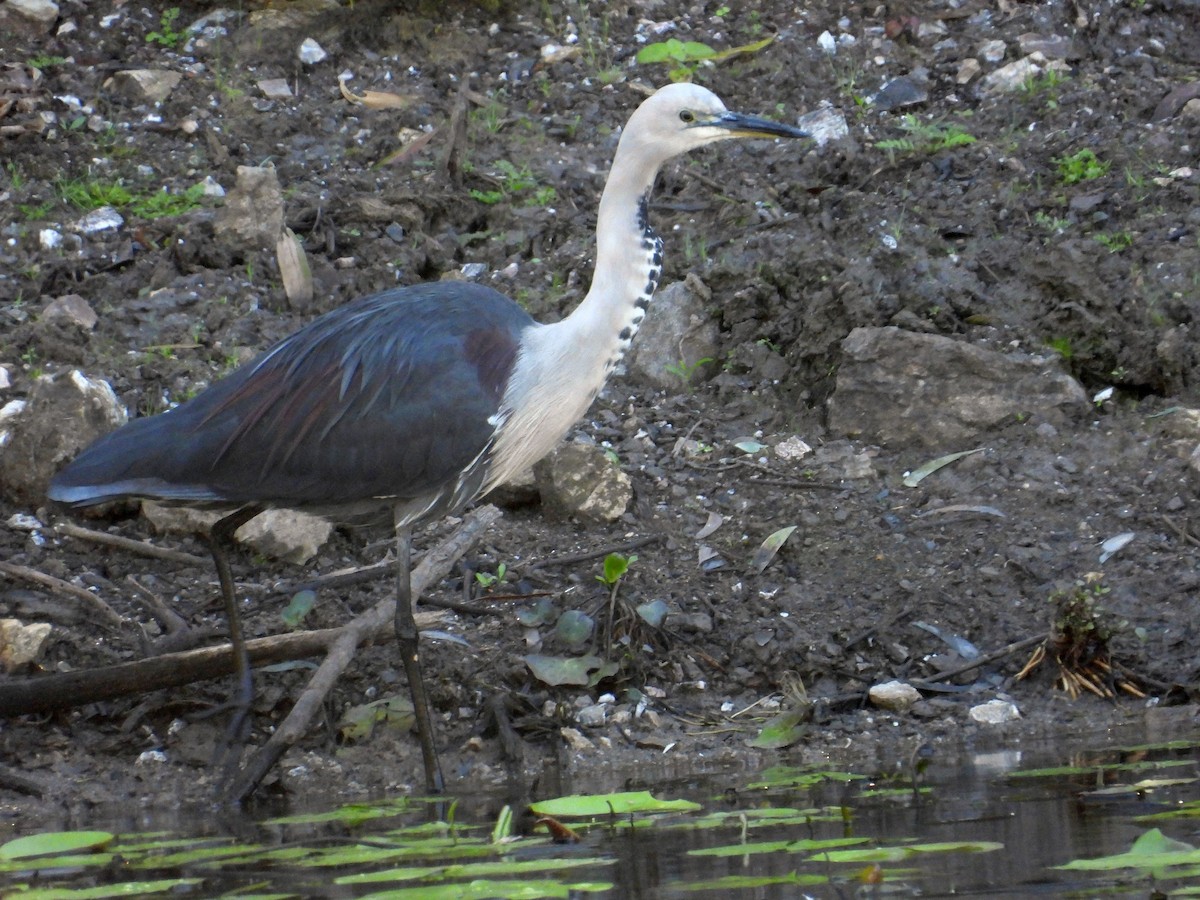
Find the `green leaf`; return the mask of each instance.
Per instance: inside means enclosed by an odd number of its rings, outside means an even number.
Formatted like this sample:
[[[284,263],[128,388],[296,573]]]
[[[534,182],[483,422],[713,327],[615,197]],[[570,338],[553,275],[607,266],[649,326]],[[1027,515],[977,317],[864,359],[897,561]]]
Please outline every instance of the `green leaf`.
[[[780,749],[793,745],[803,737],[807,730],[808,710],[787,710],[776,715],[765,724],[757,736],[749,742],[750,746],[762,749]]]
[[[372,702],[352,707],[343,714],[338,724],[339,732],[346,741],[362,740],[370,736],[379,725],[386,725],[400,732],[406,732],[412,728],[415,720],[411,699],[398,695],[391,695]]]
[[[829,848],[847,847],[869,842],[872,838],[864,837],[843,837],[827,839],[810,839],[804,838],[757,842],[740,842],[733,844],[689,850],[688,856],[702,856],[725,857],[778,852],[805,852],[822,851],[822,859],[825,852],[830,852]]]
[[[750,571],[754,574],[761,574],[774,558],[778,551],[796,529],[798,526],[792,525],[778,530],[766,538],[755,553],[750,563]]]
[[[971,450],[954,453],[943,456],[926,463],[904,476],[902,484],[907,487],[916,487],[925,478],[943,467],[958,460],[976,453],[982,452],[985,448],[981,447]]]
[[[281,615],[287,627],[293,629],[298,628],[303,621],[311,611],[316,602],[316,592],[311,590],[303,590],[296,593],[292,598],[289,604],[284,610]]]
[[[1127,868],[1148,870],[1157,877],[1171,877],[1170,868],[1177,866],[1191,866],[1200,864],[1200,850],[1186,843],[1169,838],[1156,828],[1139,835],[1127,852],[1098,858],[1074,860],[1056,868],[1070,870],[1098,871]]]
[[[559,617],[554,630],[555,635],[573,648],[577,648],[590,638],[594,630],[594,622],[592,618],[580,610],[567,610]]]
[[[42,833],[14,839],[0,846],[0,859],[11,860],[98,850],[106,847],[113,840],[113,834],[103,831],[72,831]]]
[[[535,677],[547,684],[553,686],[573,685],[586,686],[592,682],[592,673],[605,671],[610,664],[606,664],[604,660],[594,655],[573,658],[539,655],[535,654],[525,657],[525,662]]]
[[[652,628],[659,628],[668,614],[669,608],[666,602],[660,599],[656,599],[647,603],[641,604],[636,607],[636,614]]]
[[[700,810],[702,805],[686,800],[659,800],[648,791],[636,791],[594,795],[575,795],[541,801],[531,804],[532,811],[540,816],[565,817],[574,818],[637,813],[666,812],[688,812]]]
[[[525,607],[517,611],[517,620],[523,627],[532,628],[546,624],[555,619],[555,611],[552,599],[548,597],[541,597],[533,606]]]
[[[643,64],[661,63],[673,58],[667,42],[660,42],[645,46],[636,54],[636,62]]]

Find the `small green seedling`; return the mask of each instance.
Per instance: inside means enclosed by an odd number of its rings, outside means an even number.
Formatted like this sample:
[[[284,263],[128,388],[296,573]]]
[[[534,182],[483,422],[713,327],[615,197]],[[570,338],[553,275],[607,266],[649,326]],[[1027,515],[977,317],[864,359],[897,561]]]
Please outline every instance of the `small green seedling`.
[[[498,564],[495,573],[483,572],[475,572],[475,579],[478,585],[485,590],[489,590],[504,582],[507,574],[507,569],[505,564],[502,562]]]
[[[610,553],[605,558],[603,566],[603,574],[596,576],[597,580],[606,585],[615,588],[627,573],[631,565],[638,560],[637,555],[631,555],[627,557],[618,553]]]
[[[924,123],[918,120],[915,115],[903,115],[898,126],[909,135],[903,138],[881,140],[875,143],[876,148],[887,152],[892,159],[896,153],[916,153],[933,154],[941,151],[974,143],[976,138],[956,124],[943,124],[938,122]]]
[[[602,574],[596,576],[598,581],[610,588],[609,605],[608,628],[606,643],[607,650],[611,650],[617,596],[621,581],[628,572],[629,568],[638,559],[636,555],[627,556],[617,553],[610,553],[605,557]]]
[[[640,64],[666,64],[672,66],[668,74],[673,82],[691,81],[699,67],[704,64],[712,64],[740,54],[757,52],[772,43],[774,35],[756,42],[722,51],[718,51],[703,42],[683,41],[673,38],[666,41],[647,45],[638,52],[635,60]]]
[[[682,359],[677,363],[673,363],[665,365],[665,370],[669,373],[674,375],[686,384],[691,382],[692,378],[700,368],[714,361],[712,357],[704,357],[691,364]]]
[[[1065,155],[1054,160],[1063,183],[1068,185],[1100,178],[1109,172],[1111,163],[1100,160],[1092,150],[1086,148],[1069,155]]]
[[[181,14],[180,7],[170,7],[162,12],[160,19],[160,30],[152,31],[146,35],[146,42],[151,43],[156,43],[168,49],[174,49],[182,43],[186,36],[186,31],[175,31],[174,24]]]
[[[1110,253],[1115,253],[1128,248],[1133,244],[1133,237],[1131,233],[1127,231],[1122,231],[1113,233],[1098,233],[1093,235],[1094,239],[1107,248]]]

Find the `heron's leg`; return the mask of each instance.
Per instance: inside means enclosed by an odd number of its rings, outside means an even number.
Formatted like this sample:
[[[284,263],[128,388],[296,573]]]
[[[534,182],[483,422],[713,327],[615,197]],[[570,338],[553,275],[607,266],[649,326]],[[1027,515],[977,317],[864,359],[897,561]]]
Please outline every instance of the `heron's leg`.
[[[249,714],[253,700],[253,682],[234,582],[226,551],[234,545],[233,536],[237,529],[263,511],[264,506],[250,505],[239,509],[219,520],[210,530],[209,543],[224,601],[235,665],[236,683],[235,691],[230,701],[231,717],[227,732],[225,747],[218,750],[218,757],[225,755],[234,747],[241,747],[249,733]]]
[[[416,726],[424,764],[427,791],[439,793],[444,790],[444,782],[434,745],[431,716],[420,664],[419,649],[419,634],[413,614],[414,600],[411,585],[411,530],[406,524],[396,523],[397,577],[397,593],[394,625],[399,649],[410,688]]]

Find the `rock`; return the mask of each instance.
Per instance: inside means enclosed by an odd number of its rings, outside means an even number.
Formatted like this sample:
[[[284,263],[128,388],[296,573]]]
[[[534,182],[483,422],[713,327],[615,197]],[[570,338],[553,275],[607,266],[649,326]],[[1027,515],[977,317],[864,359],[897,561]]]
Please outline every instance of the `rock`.
[[[292,98],[294,95],[287,79],[279,78],[267,78],[256,81],[257,86],[266,98],[272,100],[282,100]]]
[[[818,108],[800,116],[797,121],[797,125],[807,131],[819,146],[823,146],[829,142],[843,139],[849,136],[849,127],[844,114],[827,100],[821,102]]]
[[[543,503],[551,512],[564,516],[576,516],[582,519],[600,523],[616,521],[623,515],[632,499],[632,485],[628,476],[610,460],[601,448],[594,445],[578,443],[566,443],[561,445],[535,466],[534,470]]]
[[[1071,39],[1061,35],[1043,35],[1035,33],[1023,33],[1018,38],[1018,45],[1021,53],[1025,55],[1039,53],[1047,59],[1056,60],[1071,60],[1080,58],[1081,54]]]
[[[829,405],[828,424],[831,432],[892,445],[914,445],[944,450],[1021,416],[1036,413],[1042,416],[1086,411],[1089,398],[1077,381],[1059,369],[1057,359],[1016,353],[1006,354],[942,336],[909,332],[890,326],[854,329],[842,344],[843,358]]]
[[[889,80],[872,99],[873,105],[882,112],[904,107],[923,104],[928,100],[928,91],[922,83],[912,76],[904,75]]]
[[[109,80],[106,85],[130,101],[136,103],[158,103],[167,99],[182,79],[182,73],[170,70],[154,69],[135,69],[116,72]]]
[[[27,402],[0,427],[0,495],[16,504],[33,506],[45,502],[45,492],[52,475],[94,439],[127,422],[127,413],[108,384],[101,380],[91,380],[76,370],[55,376],[43,376],[35,381]]]
[[[0,30],[11,28],[14,32],[29,34],[46,34],[51,30],[59,15],[59,6],[50,0],[5,0],[0,6]]]
[[[333,534],[334,526],[325,519],[301,511],[284,509],[269,509],[239,528],[234,535],[235,539],[267,557],[299,565],[303,565],[316,555]],[[142,502],[142,513],[159,533],[206,534],[225,513],[217,511],[170,506],[150,500]]]
[[[6,673],[10,674],[30,666],[38,661],[49,638],[53,627],[48,623],[36,623],[27,625],[16,619],[6,618],[0,620],[0,664]]]
[[[793,435],[775,445],[774,450],[775,454],[779,459],[789,461],[798,461],[812,453],[812,447],[796,435]]]
[[[974,58],[966,58],[960,62],[955,78],[957,84],[964,85],[968,83],[978,76],[981,71],[982,67],[978,59]]]
[[[921,699],[921,694],[916,688],[906,683],[894,680],[889,682],[872,686],[867,693],[872,704],[882,709],[900,712],[908,711],[913,705]]]
[[[297,54],[300,61],[307,65],[313,65],[323,61],[328,57],[328,53],[321,46],[318,42],[310,37],[304,39],[300,45]]]
[[[259,167],[239,166],[237,170],[237,184],[226,196],[225,204],[218,212],[215,222],[215,231],[218,236],[237,245],[242,249],[274,249],[284,226],[284,211],[282,190],[273,165]]]
[[[1045,57],[1039,53],[1034,53],[988,74],[980,83],[980,91],[983,95],[1012,92],[1022,88],[1030,79],[1048,70],[1067,71],[1067,65],[1059,59],[1048,63]]]
[[[73,323],[86,330],[93,330],[98,322],[98,316],[82,296],[75,294],[69,294],[55,299],[46,305],[42,313],[41,322],[63,321]]]
[[[1003,724],[1020,718],[1019,710],[1012,702],[998,699],[994,699],[985,703],[971,707],[968,713],[971,720],[980,724],[995,725]]]
[[[106,231],[114,231],[120,229],[124,224],[124,218],[116,209],[110,206],[105,206],[90,211],[74,223],[72,228],[82,234],[94,234]]]
[[[829,472],[830,476],[838,480],[860,480],[878,477],[878,472],[873,461],[874,452],[854,447],[848,440],[835,440],[823,444],[813,455],[811,464]]]
[[[578,710],[575,714],[575,719],[578,724],[583,727],[598,727],[604,724],[608,716],[608,708],[603,702],[589,705]]]
[[[676,390],[717,367],[713,364],[720,352],[718,324],[709,311],[710,298],[703,296],[704,287],[696,282],[678,282],[667,286],[657,293],[651,303],[636,339],[627,358],[627,368],[631,376],[659,387]]]
[[[1008,48],[1003,40],[990,40],[979,45],[976,52],[987,62],[993,64],[1001,62],[1004,58]]]
[[[577,729],[569,727],[560,728],[560,734],[570,749],[576,751],[582,752],[594,749],[594,744]]]

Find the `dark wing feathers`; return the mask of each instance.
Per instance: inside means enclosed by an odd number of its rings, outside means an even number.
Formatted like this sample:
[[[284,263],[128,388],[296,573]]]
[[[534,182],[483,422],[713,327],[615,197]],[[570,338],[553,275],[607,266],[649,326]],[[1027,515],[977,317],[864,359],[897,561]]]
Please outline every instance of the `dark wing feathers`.
[[[53,480],[50,497],[82,505],[126,495],[236,503],[255,501],[288,506],[337,506],[382,497],[413,499],[435,496],[453,486],[458,476],[491,442],[496,414],[524,331],[533,321],[511,301],[489,288],[463,283],[436,283],[384,292],[327,313],[192,400],[160,416],[135,421],[94,443]]]

